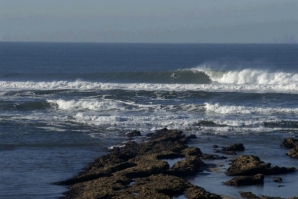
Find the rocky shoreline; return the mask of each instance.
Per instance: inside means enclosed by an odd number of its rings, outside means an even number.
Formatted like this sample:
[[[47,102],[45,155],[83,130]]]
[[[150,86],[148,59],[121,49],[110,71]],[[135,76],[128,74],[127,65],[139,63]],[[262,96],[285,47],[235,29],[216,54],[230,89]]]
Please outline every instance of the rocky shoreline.
[[[90,198],[169,198],[177,197],[178,198],[205,199],[218,199],[224,197],[215,193],[210,193],[203,188],[192,184],[184,178],[188,176],[193,176],[209,167],[203,160],[209,160],[226,159],[227,157],[216,154],[204,154],[199,148],[186,146],[191,139],[199,139],[194,135],[186,136],[182,131],[175,130],[162,129],[147,135],[143,143],[138,143],[132,140],[128,141],[123,147],[115,147],[110,152],[91,163],[80,173],[76,176],[70,179],[55,184],[68,186],[69,190],[64,195],[61,199]],[[223,186],[246,186],[264,183],[264,175],[275,175],[295,172],[298,170],[293,167],[283,167],[273,166],[260,160],[257,156],[251,155],[240,155],[230,163],[230,167],[226,171],[226,176],[234,176],[233,178],[223,183]],[[245,147],[240,142],[221,149],[216,145],[213,146],[216,153],[232,155],[236,155],[238,151],[244,151]],[[297,152],[298,140],[290,138],[283,141],[282,146],[290,149],[288,154],[290,157],[297,158]],[[265,199],[274,198],[278,199],[281,197],[258,196],[250,192],[243,192],[240,194],[242,198],[260,198]],[[138,131],[134,131],[126,135],[131,138],[142,135]],[[171,167],[167,160],[177,161]],[[278,177],[274,179],[280,183],[283,179]]]

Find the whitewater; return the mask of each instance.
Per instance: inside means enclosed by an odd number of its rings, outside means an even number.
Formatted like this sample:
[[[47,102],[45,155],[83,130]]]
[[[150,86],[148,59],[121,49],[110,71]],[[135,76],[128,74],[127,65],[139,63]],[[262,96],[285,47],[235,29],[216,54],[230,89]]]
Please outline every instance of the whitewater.
[[[244,136],[253,142],[267,142],[268,137],[298,136],[298,45],[276,44],[233,45],[225,44],[220,45],[212,44],[116,44],[10,43],[0,42],[0,151],[2,155],[0,161],[1,177],[8,180],[0,183],[0,198],[59,198],[66,188],[54,186],[53,182],[63,180],[76,174],[89,162],[100,155],[107,152],[108,147],[119,145],[126,140],[125,134],[133,130],[139,130],[144,134],[151,133],[160,128],[179,129],[189,134],[195,134],[206,139],[216,137],[223,141],[227,136],[240,141]]]

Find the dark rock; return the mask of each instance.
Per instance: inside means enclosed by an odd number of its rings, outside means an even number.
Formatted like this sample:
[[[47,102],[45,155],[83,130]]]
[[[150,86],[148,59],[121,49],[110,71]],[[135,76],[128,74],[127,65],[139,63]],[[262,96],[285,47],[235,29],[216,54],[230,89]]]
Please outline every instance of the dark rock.
[[[201,159],[212,160],[226,159],[228,158],[224,156],[220,156],[212,154],[203,154],[202,156],[201,154]]]
[[[150,137],[154,134],[152,133],[147,133],[146,136],[148,137]]]
[[[296,146],[296,147],[290,150],[288,150],[290,151],[286,154],[292,158],[298,159],[298,146]]]
[[[292,149],[288,151],[287,155],[292,158],[298,159],[298,139],[292,138],[288,138],[284,139],[281,145],[282,147]]]
[[[251,192],[240,192],[240,194],[242,198],[251,199],[284,199],[280,197],[273,197],[264,195],[258,196],[254,194]],[[298,197],[290,197],[292,198],[287,198],[290,199],[295,199]]]
[[[251,192],[240,192],[240,194],[242,198],[253,199],[259,199],[261,198]]]
[[[290,168],[280,167],[276,166],[271,168],[271,164],[270,163],[266,163],[260,160],[257,156],[249,155],[243,155],[238,157],[235,161],[233,161],[231,166],[227,169],[226,174],[226,175],[230,176],[249,175],[254,175],[259,174],[270,175],[275,174],[288,173],[296,171],[296,168]]]
[[[274,182],[282,183],[282,178],[280,177],[274,177],[273,179],[273,183]]]
[[[184,159],[174,164],[172,168],[169,169],[167,173],[177,176],[182,176],[191,175],[196,173],[205,165],[199,157],[195,156],[189,156]]]
[[[242,143],[238,143],[234,144],[228,147],[224,147],[223,146],[222,151],[244,151],[245,149],[245,148]]]
[[[189,147],[187,148],[182,150],[182,153],[186,156],[201,156],[203,154],[199,148],[193,147]]]
[[[189,140],[192,139],[197,139],[197,136],[194,134],[192,134],[187,137]]]
[[[276,166],[272,167],[264,171],[264,174],[267,175],[282,174],[290,173],[293,172],[297,171],[297,169],[293,167],[283,167]]]
[[[215,150],[216,153],[221,153],[227,155],[236,155],[238,154],[234,151],[229,151],[219,150]]]
[[[219,148],[219,146],[217,145],[213,145],[213,148]]]
[[[127,137],[132,137],[141,136],[141,135],[140,131],[135,130],[131,132],[126,134]]]
[[[112,149],[110,153],[99,158],[92,163],[82,172],[70,179],[56,184],[69,185],[69,190],[63,198],[71,199],[90,198],[88,199],[103,198],[158,198],[162,199],[167,198],[171,198],[175,195],[184,195],[189,198],[209,198],[220,199],[218,195],[212,194],[197,186],[195,186],[183,179],[176,176],[182,176],[194,174],[200,170],[205,165],[200,158],[202,154],[199,148],[189,147],[185,144],[186,138],[182,131],[163,129],[151,135],[146,142],[139,144],[132,141],[126,143],[124,147]],[[183,157],[184,159],[178,162],[170,169],[168,163],[162,160],[164,158],[179,158]]]
[[[226,182],[224,182],[224,185],[233,186],[249,185],[264,184],[264,175],[262,174],[256,174],[258,175],[250,176],[239,176],[235,177],[232,179]]]
[[[292,149],[290,148],[294,148],[294,147],[298,146],[298,139],[292,138],[287,138],[285,139],[284,139],[282,143],[282,147]]]

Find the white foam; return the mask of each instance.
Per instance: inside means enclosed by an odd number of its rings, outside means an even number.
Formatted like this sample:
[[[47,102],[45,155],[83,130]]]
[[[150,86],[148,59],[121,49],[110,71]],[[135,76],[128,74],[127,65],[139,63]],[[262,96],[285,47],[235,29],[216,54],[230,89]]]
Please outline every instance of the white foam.
[[[88,100],[87,99],[81,100],[68,100],[70,101],[60,99],[58,100],[47,100],[47,102],[55,104],[57,104],[59,109],[64,110],[87,110],[98,111],[117,110],[122,110],[124,109],[122,103],[116,102],[118,101],[107,100],[103,100],[99,101],[94,99]]]
[[[13,90],[54,90],[59,89],[92,90],[113,90],[117,89],[126,90],[131,90],[162,91],[199,91],[222,92],[251,92],[262,93],[266,92],[285,93],[298,93],[298,82],[297,84],[288,80],[289,84],[233,84],[225,82],[229,80],[223,80],[217,79],[225,83],[221,84],[217,83],[211,84],[158,84],[138,83],[128,84],[108,83],[94,82],[78,81],[70,82],[64,81],[42,82],[20,82],[0,81],[0,90],[4,91]]]
[[[247,84],[256,85],[254,84],[263,85],[275,85],[286,86],[295,85],[297,88],[298,82],[298,74],[294,73],[276,72],[270,72],[265,70],[251,69],[246,69],[231,71],[215,71],[205,66],[201,66],[191,69],[193,70],[203,72],[208,75],[211,80],[222,84]]]
[[[265,114],[267,115],[279,113],[282,114],[297,114],[298,112],[298,108],[278,108],[280,107],[272,108],[257,107],[239,106],[230,106],[222,105],[222,106],[218,103],[213,104],[207,103],[205,103],[205,107],[207,112],[213,112],[223,114]]]

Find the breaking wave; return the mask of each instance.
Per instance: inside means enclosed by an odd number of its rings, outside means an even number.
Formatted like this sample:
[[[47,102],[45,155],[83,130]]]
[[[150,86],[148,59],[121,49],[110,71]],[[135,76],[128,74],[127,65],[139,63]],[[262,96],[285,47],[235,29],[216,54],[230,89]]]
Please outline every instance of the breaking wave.
[[[213,104],[207,103],[205,103],[205,107],[207,112],[213,112],[223,114],[267,114],[265,115],[272,114],[297,114],[298,112],[298,108],[269,108],[257,107],[237,106],[231,105],[233,106],[228,106],[224,105],[222,106],[218,103]]]
[[[282,86],[289,85],[287,86],[293,85],[297,86],[298,84],[298,74],[294,73],[280,72],[270,72],[265,70],[251,69],[246,69],[230,71],[218,71],[209,69],[206,67],[199,67],[191,69],[195,71],[203,72],[214,82],[220,83],[223,84],[234,84],[267,85],[278,85]]]
[[[192,91],[227,92],[238,92],[261,93],[271,92],[274,93],[298,93],[298,83],[294,83],[293,81],[288,84],[282,83],[284,84],[229,84],[225,83],[219,84],[220,83],[206,84],[169,84],[147,83],[107,83],[97,82],[75,81],[62,81],[40,82],[35,82],[29,81],[25,82],[7,81],[0,81],[0,88],[3,96],[5,91],[22,90],[63,90],[67,89],[74,90],[133,90],[158,91]]]

